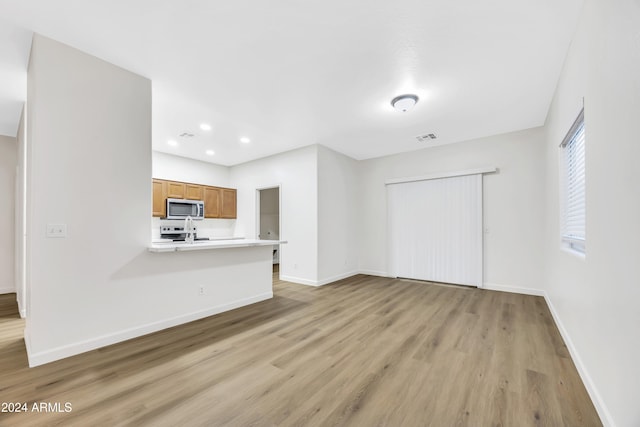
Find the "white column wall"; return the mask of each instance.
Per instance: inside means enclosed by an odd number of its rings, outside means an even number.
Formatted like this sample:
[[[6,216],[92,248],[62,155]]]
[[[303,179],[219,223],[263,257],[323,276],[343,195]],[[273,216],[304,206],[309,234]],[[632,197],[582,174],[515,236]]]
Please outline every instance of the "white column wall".
[[[50,39],[35,35],[29,70],[28,105],[28,151],[30,220],[28,237],[29,305],[25,336],[30,364],[36,365],[272,297],[270,248],[245,248],[161,254],[149,253],[151,218],[151,84],[149,80]],[[46,238],[46,226],[50,223],[67,224],[67,238]]]
[[[353,159],[323,146],[318,146],[318,285],[325,284],[357,273],[358,267],[358,224],[360,220],[359,199],[359,163]]]
[[[250,238],[257,238],[257,189],[280,185],[280,192],[282,211],[280,212],[282,227],[279,238],[289,242],[280,246],[280,275],[283,280],[306,284],[316,284],[318,279],[318,146],[309,146],[295,150],[234,166],[230,168],[230,186],[237,189],[237,216],[235,235]]]

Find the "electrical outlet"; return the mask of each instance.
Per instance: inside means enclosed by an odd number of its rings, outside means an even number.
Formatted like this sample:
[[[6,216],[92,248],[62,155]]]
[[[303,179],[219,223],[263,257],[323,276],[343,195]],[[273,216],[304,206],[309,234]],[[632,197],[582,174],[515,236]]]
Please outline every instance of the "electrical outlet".
[[[205,295],[205,287],[202,285],[200,285],[199,288],[199,295]]]
[[[49,238],[65,238],[67,235],[67,225],[65,224],[47,224],[46,236]]]

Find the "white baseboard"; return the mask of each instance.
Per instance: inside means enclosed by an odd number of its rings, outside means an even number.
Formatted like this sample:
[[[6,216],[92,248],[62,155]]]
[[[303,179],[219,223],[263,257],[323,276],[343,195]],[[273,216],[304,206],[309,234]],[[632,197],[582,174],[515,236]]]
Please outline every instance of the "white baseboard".
[[[335,276],[319,280],[312,280],[291,276],[282,275],[280,278],[281,280],[304,285],[317,287],[332,283],[336,281],[344,279],[359,274],[359,271],[353,271],[351,272],[343,273]]]
[[[25,331],[25,341],[27,348],[28,359],[30,368],[37,366],[113,344],[144,335],[227,311],[244,306],[262,301],[273,297],[273,292],[269,292],[214,307],[208,309],[186,314],[136,327],[110,334],[36,353],[31,352],[27,331]]]
[[[13,286],[0,286],[0,294],[3,294],[16,293],[15,287]]]
[[[359,270],[358,273],[360,274],[376,276],[381,277],[391,277],[387,272],[371,270]]]
[[[315,286],[322,286],[340,280],[357,275],[359,271],[353,271],[345,273],[344,273],[330,277],[325,279],[319,280]]]
[[[22,306],[20,299],[21,298],[17,298],[17,302],[19,313],[21,318],[26,318],[26,308]]]
[[[602,422],[605,427],[615,427],[615,424],[609,411],[599,393],[580,356],[561,320],[555,308],[546,292],[542,291],[542,293],[556,325],[567,347],[584,385],[591,399]]]
[[[312,286],[321,286],[339,280],[353,276],[359,274],[388,278],[396,278],[391,276],[386,272],[373,270],[357,270],[352,272],[342,274],[326,279],[318,281],[314,281],[306,279],[296,277],[292,276],[280,276],[281,280],[305,285]],[[498,289],[496,284],[496,290],[504,290],[502,289]],[[505,291],[508,287],[503,287]],[[513,292],[517,292],[509,290],[507,291]],[[519,289],[518,287],[513,289]]]
[[[484,282],[482,289],[514,293],[529,295],[538,296],[544,296],[545,292],[541,290],[531,288],[513,287],[515,286],[502,285]]]
[[[317,286],[317,282],[312,280],[296,277],[295,276],[281,275],[279,280],[310,286]]]

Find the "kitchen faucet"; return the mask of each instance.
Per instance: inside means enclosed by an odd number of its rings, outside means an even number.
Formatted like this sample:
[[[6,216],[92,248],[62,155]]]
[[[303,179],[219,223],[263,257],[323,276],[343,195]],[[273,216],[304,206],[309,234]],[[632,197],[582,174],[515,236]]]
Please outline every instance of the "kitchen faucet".
[[[189,243],[190,244],[194,242],[194,225],[193,220],[191,216],[186,216],[185,221],[184,230],[186,234],[185,239],[185,243]]]

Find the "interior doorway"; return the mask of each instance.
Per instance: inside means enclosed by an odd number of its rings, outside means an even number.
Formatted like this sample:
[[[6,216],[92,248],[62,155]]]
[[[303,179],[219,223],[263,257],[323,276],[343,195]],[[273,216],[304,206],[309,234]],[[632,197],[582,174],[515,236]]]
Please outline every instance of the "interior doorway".
[[[281,232],[281,217],[280,213],[281,207],[280,185],[264,188],[257,189],[257,238],[261,240],[280,240]],[[280,245],[273,245],[273,269],[274,273],[279,273],[279,267],[281,256],[280,249]]]

